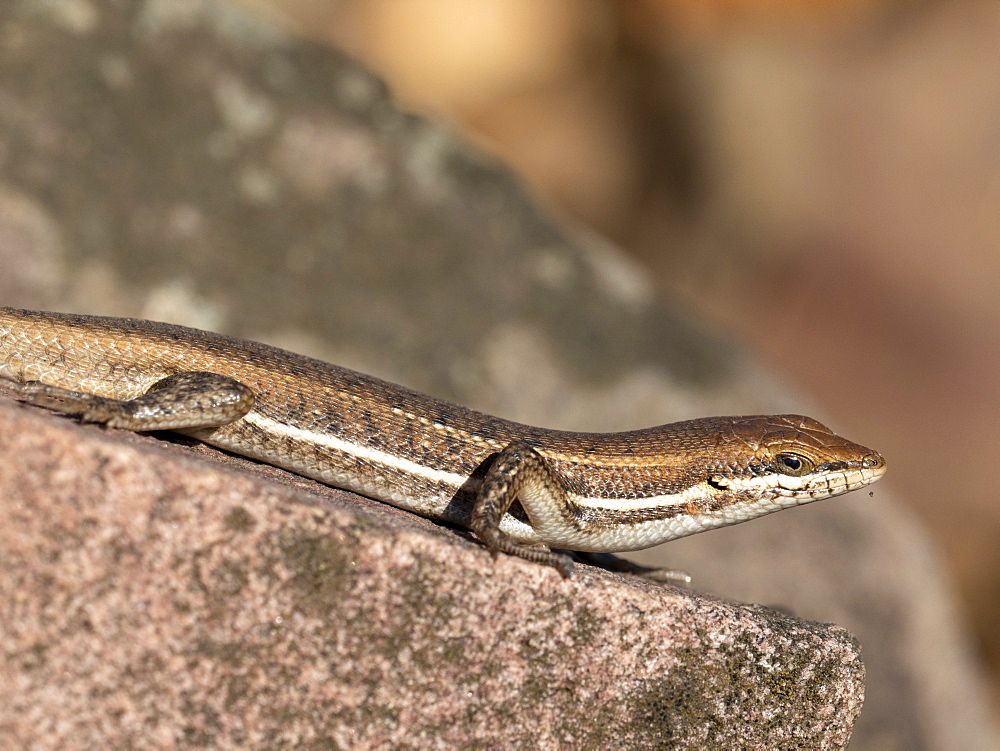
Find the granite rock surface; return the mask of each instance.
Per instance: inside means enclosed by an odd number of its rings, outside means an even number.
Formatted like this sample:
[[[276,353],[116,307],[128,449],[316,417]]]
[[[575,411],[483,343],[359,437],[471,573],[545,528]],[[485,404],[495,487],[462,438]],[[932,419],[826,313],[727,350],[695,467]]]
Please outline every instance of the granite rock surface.
[[[64,748],[195,747],[218,748],[788,748],[844,748],[864,698],[864,670],[857,641],[840,627],[803,621],[771,609],[742,605],[581,566],[569,581],[551,569],[504,556],[495,559],[466,535],[357,497],[203,448],[77,424],[0,398],[0,456],[16,458],[0,463],[0,597],[4,610],[0,728],[5,747]]]

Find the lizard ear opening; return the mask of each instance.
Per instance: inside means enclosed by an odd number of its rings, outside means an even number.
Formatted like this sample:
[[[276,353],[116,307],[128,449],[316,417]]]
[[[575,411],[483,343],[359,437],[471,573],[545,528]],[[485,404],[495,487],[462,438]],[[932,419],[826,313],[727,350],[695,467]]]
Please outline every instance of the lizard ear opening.
[[[724,477],[715,475],[708,478],[708,485],[717,489],[724,490],[730,486],[730,481]]]

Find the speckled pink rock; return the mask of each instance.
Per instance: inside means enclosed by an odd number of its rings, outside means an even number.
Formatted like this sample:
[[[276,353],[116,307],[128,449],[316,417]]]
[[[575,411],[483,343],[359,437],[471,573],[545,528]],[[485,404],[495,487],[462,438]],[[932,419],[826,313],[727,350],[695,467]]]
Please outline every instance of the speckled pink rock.
[[[43,748],[648,748],[832,749],[845,747],[863,699],[864,673],[856,641],[841,628],[798,620],[767,608],[730,603],[580,566],[569,582],[550,569],[503,556],[495,560],[466,535],[379,504],[203,448],[86,426],[19,405],[0,392],[0,637],[0,746]]]

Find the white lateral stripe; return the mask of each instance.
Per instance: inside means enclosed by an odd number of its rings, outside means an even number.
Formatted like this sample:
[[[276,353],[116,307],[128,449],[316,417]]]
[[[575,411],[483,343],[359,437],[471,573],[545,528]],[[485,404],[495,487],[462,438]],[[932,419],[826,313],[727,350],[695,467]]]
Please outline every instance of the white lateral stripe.
[[[810,486],[806,478],[798,478],[775,474],[736,480],[731,483],[731,489],[766,491],[773,491],[774,496],[793,499],[799,497],[803,500],[810,496],[814,500],[854,490],[869,483],[875,475],[873,470],[859,469],[832,473]],[[601,511],[642,511],[658,507],[683,506],[712,496],[713,490],[705,483],[697,483],[677,493],[653,496],[642,496],[630,499],[623,498],[591,497],[572,495],[575,505]],[[767,498],[747,503],[748,508],[771,502],[774,498]]]
[[[398,456],[343,440],[333,435],[306,430],[266,417],[255,411],[251,411],[243,419],[268,433],[293,439],[308,445],[320,446],[358,458],[367,460],[438,483],[444,483],[459,487],[467,481],[467,476],[431,468]]]
[[[651,508],[684,505],[690,502],[701,500],[710,494],[705,484],[699,484],[687,488],[677,493],[654,496],[641,496],[634,499],[590,497],[573,495],[572,499],[576,505],[598,510],[623,511],[643,511]]]

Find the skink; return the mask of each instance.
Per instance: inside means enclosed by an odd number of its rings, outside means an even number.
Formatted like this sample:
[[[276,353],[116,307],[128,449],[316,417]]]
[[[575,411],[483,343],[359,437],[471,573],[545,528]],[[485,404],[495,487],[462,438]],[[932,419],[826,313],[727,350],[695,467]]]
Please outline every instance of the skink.
[[[467,409],[363,374],[252,341],[151,321],[27,311],[0,307],[0,376],[29,402],[92,422],[135,431],[175,430],[221,448],[435,519],[471,528],[488,548],[554,566],[568,577],[571,559],[551,548],[596,552],[630,551],[858,489],[880,479],[886,468],[881,454],[840,437],[813,419],[798,415],[709,417],[619,433],[579,433],[531,427]]]

